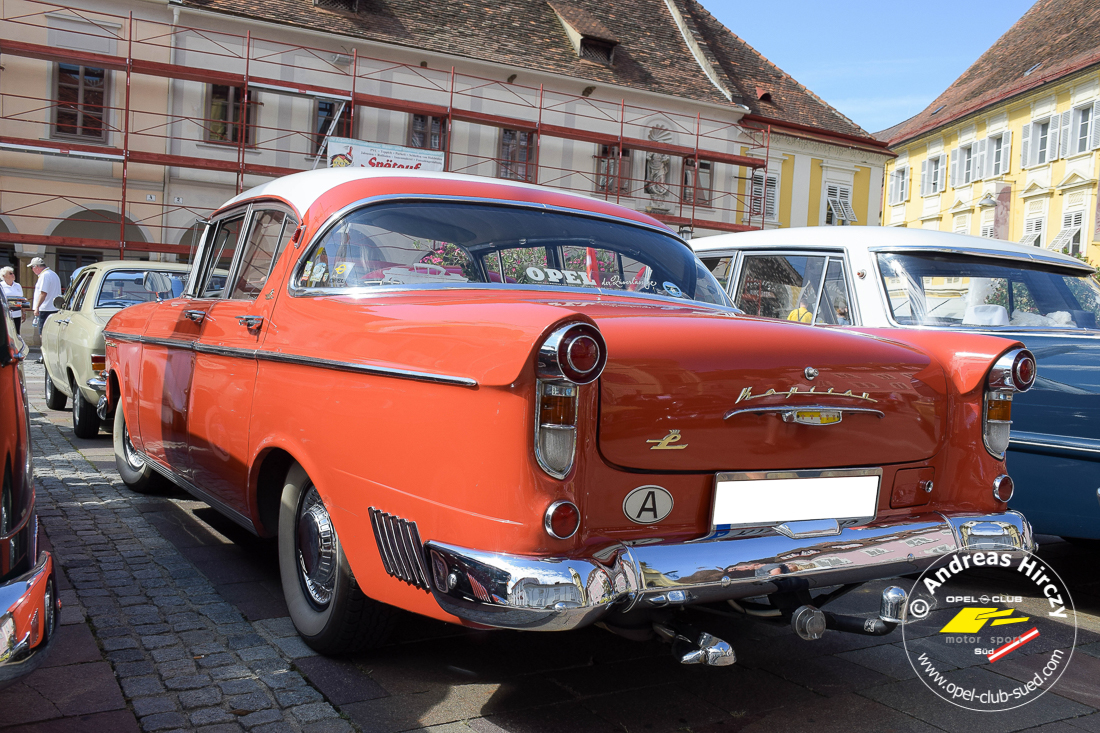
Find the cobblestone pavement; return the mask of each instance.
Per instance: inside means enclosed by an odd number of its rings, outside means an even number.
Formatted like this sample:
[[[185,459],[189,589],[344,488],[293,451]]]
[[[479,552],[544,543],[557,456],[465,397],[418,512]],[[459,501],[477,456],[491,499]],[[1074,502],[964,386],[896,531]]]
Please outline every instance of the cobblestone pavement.
[[[85,442],[72,436],[69,413],[47,412],[41,399],[42,367],[26,364],[34,415],[40,517],[73,588],[63,592],[65,633],[47,668],[0,694],[0,733],[79,730],[324,731],[400,731],[426,729],[438,733],[558,731],[814,731],[990,731],[1041,730],[1047,733],[1100,732],[1100,553],[1046,537],[1041,554],[1071,588],[1080,616],[1077,646],[1070,668],[1053,692],[1008,714],[974,714],[940,701],[918,681],[903,651],[899,632],[875,638],[829,632],[818,642],[803,642],[788,628],[739,617],[695,614],[695,623],[732,642],[738,654],[737,665],[719,669],[678,666],[662,644],[630,642],[595,628],[564,634],[472,631],[407,615],[389,645],[358,658],[338,660],[316,656],[295,634],[283,604],[273,542],[254,537],[187,495],[144,497],[128,492],[117,479],[109,435]],[[98,688],[99,719],[65,700],[66,677],[82,672],[83,688]],[[829,606],[832,611],[855,613],[876,611],[881,584],[870,584]],[[1045,647],[1038,645],[998,665],[1001,676],[1024,680],[1033,673],[1027,657]],[[939,659],[941,670],[963,678],[976,673],[974,658]],[[1068,646],[1070,637],[1046,642]]]

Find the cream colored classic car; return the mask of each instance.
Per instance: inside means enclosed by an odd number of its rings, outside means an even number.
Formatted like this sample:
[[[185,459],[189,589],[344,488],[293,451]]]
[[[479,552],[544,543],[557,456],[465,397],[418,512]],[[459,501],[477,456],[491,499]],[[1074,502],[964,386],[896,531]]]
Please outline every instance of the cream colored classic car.
[[[55,299],[56,313],[45,324],[42,335],[43,362],[46,369],[45,392],[48,407],[55,410],[64,410],[68,398],[72,400],[74,434],[82,438],[96,437],[102,422],[96,408],[105,391],[105,384],[99,374],[105,367],[103,327],[118,310],[135,304],[179,296],[185,288],[190,266],[172,263],[129,261],[108,261],[94,264],[81,269],[65,294]]]

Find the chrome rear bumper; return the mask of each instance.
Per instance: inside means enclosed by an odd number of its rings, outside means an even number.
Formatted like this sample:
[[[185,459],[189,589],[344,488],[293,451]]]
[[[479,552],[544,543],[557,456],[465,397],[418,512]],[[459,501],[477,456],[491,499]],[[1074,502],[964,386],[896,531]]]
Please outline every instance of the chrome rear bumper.
[[[0,689],[35,670],[46,658],[55,640],[60,611],[52,556],[44,550],[30,571],[0,587]]]
[[[638,545],[613,544],[583,558],[522,556],[480,551],[431,542],[424,545],[430,568],[430,590],[442,609],[462,619],[492,627],[552,631],[572,629],[593,623],[608,612],[712,602],[770,594],[793,583],[810,588],[862,582],[919,572],[931,565],[940,555],[957,551],[1032,551],[1034,546],[1030,525],[1018,512],[994,515],[930,514],[848,528],[830,536],[797,539],[777,534],[736,539],[708,539],[681,543]]]

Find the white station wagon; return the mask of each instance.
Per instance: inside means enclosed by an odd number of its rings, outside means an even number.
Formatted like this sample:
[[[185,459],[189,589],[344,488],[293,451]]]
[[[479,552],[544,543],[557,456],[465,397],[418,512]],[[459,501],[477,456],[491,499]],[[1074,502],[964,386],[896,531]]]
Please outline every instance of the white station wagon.
[[[1014,398],[1007,465],[1018,491],[1009,505],[1027,515],[1036,532],[1076,539],[1100,540],[1100,289],[1095,268],[1068,254],[991,239],[943,232],[889,227],[810,227],[721,235],[693,240],[693,249],[727,290],[736,305],[748,314],[824,326],[853,326],[988,333],[1021,340],[1037,358],[1039,374],[1033,389]]]

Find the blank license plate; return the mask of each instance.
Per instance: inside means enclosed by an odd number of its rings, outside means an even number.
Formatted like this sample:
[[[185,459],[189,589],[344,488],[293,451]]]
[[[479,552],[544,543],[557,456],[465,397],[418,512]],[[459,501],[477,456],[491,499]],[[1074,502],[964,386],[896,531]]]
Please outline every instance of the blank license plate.
[[[828,519],[844,520],[873,518],[876,513],[881,476],[879,470],[859,471],[857,475],[835,475],[791,478],[751,478],[762,474],[717,474],[713,523],[714,528],[727,528],[772,525],[796,521]]]

